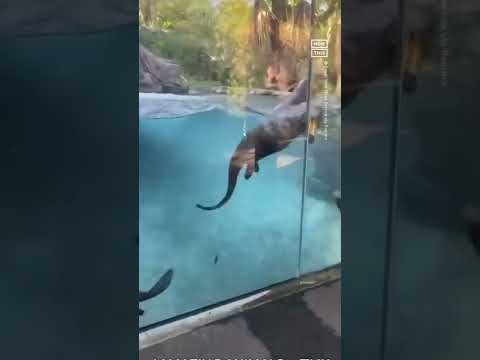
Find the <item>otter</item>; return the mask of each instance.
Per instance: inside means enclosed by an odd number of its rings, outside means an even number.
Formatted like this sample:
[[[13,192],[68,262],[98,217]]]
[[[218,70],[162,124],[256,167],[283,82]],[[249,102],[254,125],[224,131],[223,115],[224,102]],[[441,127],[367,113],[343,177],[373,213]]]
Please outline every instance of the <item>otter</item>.
[[[139,303],[153,298],[157,296],[166,290],[170,285],[173,275],[173,270],[169,269],[155,284],[151,289],[146,292],[142,291],[139,291]],[[144,314],[144,310],[139,308],[139,314],[140,316]]]
[[[292,94],[286,100],[275,107],[269,117],[269,121],[260,125],[248,132],[236,148],[230,160],[228,174],[228,184],[226,193],[222,200],[217,204],[213,206],[205,206],[197,204],[196,206],[203,210],[212,210],[220,208],[227,203],[233,194],[240,171],[246,166],[246,171],[244,176],[247,181],[255,172],[259,172],[259,167],[258,162],[262,159],[284,149],[296,138],[301,135],[305,135],[307,127],[306,109],[307,111],[306,101],[308,89],[308,81],[302,80],[297,86]]]

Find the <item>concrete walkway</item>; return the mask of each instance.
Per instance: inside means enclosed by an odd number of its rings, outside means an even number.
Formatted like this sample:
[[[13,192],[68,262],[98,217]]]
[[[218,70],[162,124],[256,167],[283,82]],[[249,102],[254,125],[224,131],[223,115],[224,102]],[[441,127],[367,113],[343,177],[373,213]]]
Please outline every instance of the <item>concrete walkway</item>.
[[[184,335],[179,336],[141,351],[139,360],[186,359],[268,359],[298,360],[303,359],[326,359],[341,360],[341,328],[341,283],[338,281],[333,283],[308,290],[247,311],[241,314],[206,326]]]

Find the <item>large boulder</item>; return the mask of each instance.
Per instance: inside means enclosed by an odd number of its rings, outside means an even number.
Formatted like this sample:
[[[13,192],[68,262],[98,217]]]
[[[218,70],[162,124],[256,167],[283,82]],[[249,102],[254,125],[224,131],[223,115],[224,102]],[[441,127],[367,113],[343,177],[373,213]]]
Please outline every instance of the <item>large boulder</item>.
[[[188,93],[189,89],[188,82],[182,75],[182,70],[180,66],[170,60],[158,57],[152,53],[143,46],[139,44],[139,92],[152,93],[163,93],[184,94]]]

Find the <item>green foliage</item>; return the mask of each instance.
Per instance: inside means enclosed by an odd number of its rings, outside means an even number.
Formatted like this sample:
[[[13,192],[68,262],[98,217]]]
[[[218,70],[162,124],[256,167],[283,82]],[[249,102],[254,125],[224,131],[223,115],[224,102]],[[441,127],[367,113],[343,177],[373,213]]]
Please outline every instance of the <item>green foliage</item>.
[[[140,42],[154,53],[159,56],[174,60],[182,66],[186,74],[190,76],[199,75],[204,79],[209,79],[218,75],[215,74],[215,65],[208,53],[208,47],[196,40],[194,33],[187,33],[167,32],[163,33],[157,32],[151,32],[146,29],[140,29]]]
[[[267,46],[260,47],[253,49],[252,44],[253,7],[255,1],[239,0],[219,0],[214,7],[212,0],[140,0],[139,14],[141,26],[140,33],[140,42],[154,53],[160,56],[174,60],[182,66],[188,78],[204,83],[215,81],[233,87],[262,87],[267,67],[272,59],[271,49]],[[293,6],[299,5],[302,0],[274,0],[276,11],[281,11],[277,8],[283,3],[286,12]],[[272,11],[273,0],[254,0],[263,3],[262,7],[268,11]],[[327,28],[323,24],[315,30],[323,36]],[[297,54],[298,60],[308,57],[308,50]],[[339,0],[323,0],[330,2]]]
[[[259,61],[253,61],[249,44],[249,35],[251,11],[251,7],[246,0],[222,0],[216,10],[213,6],[211,0],[140,0],[140,20],[142,26],[140,32],[140,42],[156,54],[174,60],[182,66],[187,76],[199,80],[214,80],[226,85],[237,85],[244,86],[250,83],[259,83],[251,80],[250,72],[257,74],[263,70],[257,70]]]
[[[140,0],[141,19],[140,42],[156,54],[174,60],[182,66],[186,74],[191,77],[195,76],[205,79],[218,78],[219,76],[214,59],[210,55],[211,51],[215,46],[215,35],[214,31],[215,11],[210,0]],[[141,14],[147,9],[148,17]]]
[[[217,40],[218,44],[217,53],[219,57],[229,68],[229,78],[227,80],[230,86],[246,86],[250,87],[258,85],[260,79],[257,73],[262,72],[262,79],[265,66],[261,67],[261,54],[254,52],[251,46],[250,36],[251,38],[252,7],[244,0],[223,0],[219,5],[216,28]]]

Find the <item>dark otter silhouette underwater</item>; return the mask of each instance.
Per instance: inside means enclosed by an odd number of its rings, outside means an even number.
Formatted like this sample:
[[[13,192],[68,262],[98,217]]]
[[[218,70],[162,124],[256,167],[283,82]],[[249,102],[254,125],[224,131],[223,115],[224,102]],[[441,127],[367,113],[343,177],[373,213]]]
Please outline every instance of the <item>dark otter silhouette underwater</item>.
[[[139,303],[153,298],[157,296],[166,290],[170,285],[173,275],[173,270],[169,269],[154,285],[151,289],[145,292],[143,291],[139,291]],[[139,314],[140,316],[144,314],[144,310],[139,308]]]
[[[269,121],[248,132],[236,148],[230,160],[228,175],[228,184],[226,193],[222,200],[217,204],[213,206],[205,206],[197,204],[196,206],[203,210],[212,210],[220,208],[228,202],[234,191],[237,181],[238,176],[243,167],[246,166],[245,179],[248,180],[255,172],[259,172],[259,167],[258,162],[262,159],[268,156],[284,149],[290,144],[293,139],[305,133],[307,121],[306,120],[306,103],[308,84],[307,80],[302,80],[295,89],[294,93],[287,98],[286,101],[278,105],[269,116]]]

